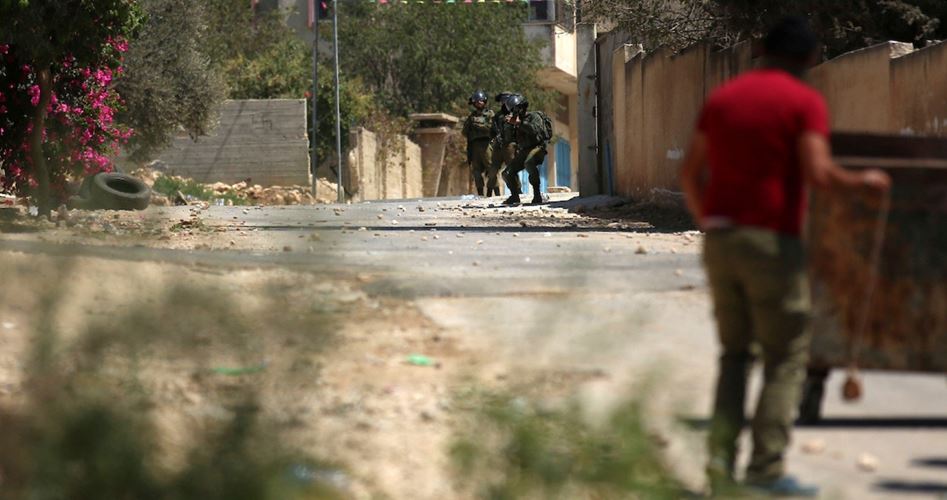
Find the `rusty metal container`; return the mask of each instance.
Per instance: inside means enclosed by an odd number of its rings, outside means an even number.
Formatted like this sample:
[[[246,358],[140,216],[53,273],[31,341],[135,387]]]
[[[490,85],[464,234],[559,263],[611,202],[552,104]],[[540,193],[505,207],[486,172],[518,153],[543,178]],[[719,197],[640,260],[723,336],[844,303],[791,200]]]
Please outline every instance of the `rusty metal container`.
[[[816,324],[812,366],[837,367],[848,365],[851,347],[858,349],[856,362],[860,368],[947,373],[947,139],[841,134],[835,134],[832,141],[836,161],[846,168],[880,167],[891,175],[893,183],[890,206],[871,303],[865,303],[872,274],[870,261],[882,198],[869,193],[831,194],[814,192],[810,204],[808,233]],[[859,332],[861,317],[867,310],[868,320],[863,332]]]
[[[869,193],[811,193],[807,228],[814,307],[814,335],[809,377],[800,416],[818,417],[819,406],[812,398],[821,399],[821,387],[829,369],[847,367],[851,363],[862,369],[947,373],[947,139],[859,134],[835,134],[832,138],[833,153],[837,162],[846,168],[882,168],[892,177],[893,185],[890,195],[890,205],[875,275],[872,268],[872,255],[883,197]],[[874,285],[869,302],[869,286]]]

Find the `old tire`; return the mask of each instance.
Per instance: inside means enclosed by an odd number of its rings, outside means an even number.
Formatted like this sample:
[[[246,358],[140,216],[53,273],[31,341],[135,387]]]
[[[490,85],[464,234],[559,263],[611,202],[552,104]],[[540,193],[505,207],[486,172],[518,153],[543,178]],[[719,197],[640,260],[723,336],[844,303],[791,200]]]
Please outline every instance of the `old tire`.
[[[99,173],[93,177],[89,187],[91,201],[99,208],[119,210],[143,210],[150,204],[151,192],[147,185],[137,178],[125,174],[110,172],[112,173]]]
[[[828,370],[809,370],[803,386],[802,397],[800,402],[797,423],[804,425],[813,425],[819,423],[822,417],[822,405],[824,397],[825,381],[828,376]]]

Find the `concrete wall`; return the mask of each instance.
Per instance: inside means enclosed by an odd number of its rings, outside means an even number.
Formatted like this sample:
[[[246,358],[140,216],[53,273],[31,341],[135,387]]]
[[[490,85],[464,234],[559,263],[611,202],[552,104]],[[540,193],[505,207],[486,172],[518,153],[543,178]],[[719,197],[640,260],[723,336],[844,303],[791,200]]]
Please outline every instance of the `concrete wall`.
[[[612,131],[603,131],[603,137],[613,142],[609,148],[603,148],[611,153],[612,175],[612,186],[615,193],[630,196],[642,195],[654,187],[673,188],[676,184],[679,165],[691,137],[698,113],[710,89],[719,82],[725,81],[732,71],[740,71],[751,64],[749,47],[743,45],[724,51],[713,51],[703,45],[694,46],[678,54],[672,54],[662,49],[646,55],[635,46],[622,44],[613,49],[609,79],[602,83],[612,85],[612,109],[600,114],[611,118]]]
[[[360,127],[353,131],[350,136],[350,148],[343,172],[343,183],[349,198],[353,201],[412,198],[420,197],[422,192],[421,153],[420,147],[404,136],[395,136],[386,144],[382,144],[374,133]]]
[[[227,100],[221,107],[219,125],[206,136],[199,137],[196,142],[185,135],[177,136],[169,148],[155,157],[167,167],[168,172],[208,183],[217,182],[234,183],[250,178],[252,184],[269,185],[310,185],[309,162],[305,100],[270,100]]]
[[[891,58],[903,52],[905,43],[889,42],[848,53],[813,68],[810,73],[809,79],[813,86],[821,91],[830,105],[832,129],[868,132],[882,132],[890,130],[891,118],[890,113],[892,104],[890,88],[891,74]]]
[[[706,45],[697,45],[677,54],[659,50],[646,55],[627,52],[626,47],[612,44],[609,77],[600,83],[611,86],[611,92],[600,92],[611,97],[603,104],[611,107],[599,113],[599,126],[611,127],[600,134],[604,141],[613,141],[614,148],[611,152],[613,187],[616,194],[640,197],[655,188],[677,189],[677,178],[681,160],[692,135],[699,111],[710,92],[728,79],[759,64],[752,56],[749,43],[717,52]],[[813,68],[809,76],[810,84],[824,94],[830,111],[833,130],[947,135],[947,42],[912,52],[909,44],[889,42],[843,55]]]
[[[890,93],[892,129],[896,128],[903,133],[942,136],[947,135],[947,46],[940,44],[912,52],[892,60],[890,65],[891,77]]]
[[[403,138],[405,149],[404,155],[405,161],[405,170],[404,181],[402,189],[405,198],[419,198],[423,196],[423,179],[421,157],[422,159],[421,149],[419,145],[405,137]]]

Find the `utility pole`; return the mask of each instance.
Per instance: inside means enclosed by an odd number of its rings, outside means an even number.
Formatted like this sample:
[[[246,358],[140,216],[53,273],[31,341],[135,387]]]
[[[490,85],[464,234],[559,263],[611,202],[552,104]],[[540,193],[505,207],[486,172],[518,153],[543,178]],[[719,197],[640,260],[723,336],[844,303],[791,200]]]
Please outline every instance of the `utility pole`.
[[[311,97],[312,101],[312,114],[311,121],[312,133],[311,138],[310,165],[312,184],[312,194],[315,199],[317,196],[317,181],[316,172],[319,164],[317,150],[318,128],[317,101],[318,89],[319,30],[318,15],[318,11],[313,14],[315,18],[313,25],[314,36],[313,47],[313,76],[312,93]]]
[[[333,4],[333,34],[334,56],[335,102],[336,126],[336,147],[337,157],[338,203],[344,203],[345,199],[343,184],[343,172],[341,142],[340,101],[339,64],[338,15],[338,4],[337,0],[332,0]]]

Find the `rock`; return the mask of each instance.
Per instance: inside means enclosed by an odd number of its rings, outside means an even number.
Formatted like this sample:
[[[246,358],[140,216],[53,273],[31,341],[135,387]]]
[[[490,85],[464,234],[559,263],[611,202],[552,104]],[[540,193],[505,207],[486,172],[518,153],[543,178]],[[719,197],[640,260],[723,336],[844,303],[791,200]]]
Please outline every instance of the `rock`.
[[[879,465],[879,461],[878,458],[869,453],[863,453],[859,455],[856,464],[858,469],[867,472],[872,472],[876,471]]]
[[[292,247],[288,246],[284,246],[283,249],[284,252],[290,252],[292,251]]]
[[[649,252],[642,246],[638,246],[638,247],[635,252],[637,254],[646,254]]]
[[[809,454],[820,454],[826,449],[826,444],[824,440],[820,439],[812,439],[802,444],[802,452]]]
[[[192,404],[198,404],[202,402],[202,397],[197,393],[193,391],[185,391],[184,396],[185,400]]]

